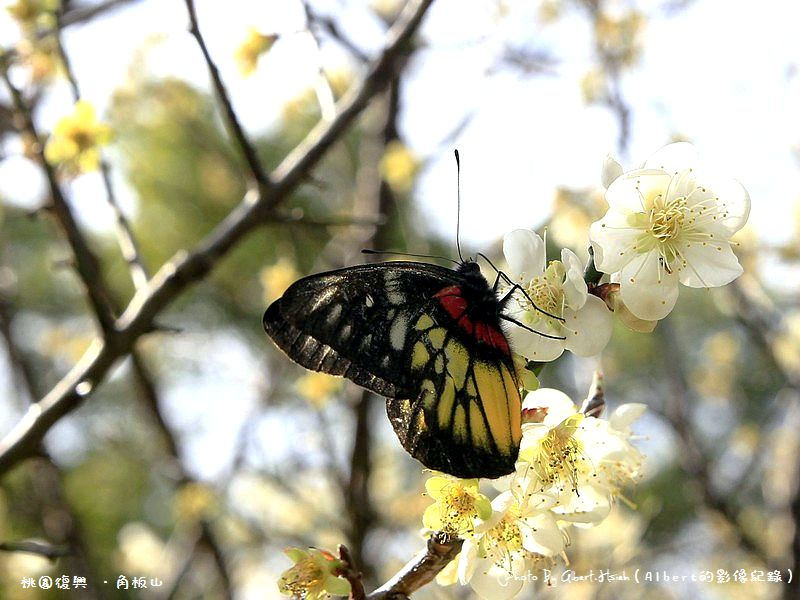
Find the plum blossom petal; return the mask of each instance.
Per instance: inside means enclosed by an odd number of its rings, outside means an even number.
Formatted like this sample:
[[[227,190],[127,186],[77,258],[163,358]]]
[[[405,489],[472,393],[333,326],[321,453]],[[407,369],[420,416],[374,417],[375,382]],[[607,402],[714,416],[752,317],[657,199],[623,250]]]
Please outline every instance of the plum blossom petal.
[[[504,237],[503,246],[504,255],[511,271],[522,278],[531,278],[544,274],[546,259],[545,247],[542,238],[532,231],[525,229],[518,229],[510,232]]]
[[[604,161],[601,173],[601,181],[604,188],[608,188],[615,179],[622,175],[623,169],[619,162],[616,161],[611,154],[608,154]]]
[[[627,403],[621,405],[615,409],[609,419],[609,423],[611,427],[619,431],[627,431],[631,424],[640,418],[646,410],[646,405],[641,403]]]
[[[611,313],[603,300],[592,295],[587,297],[583,310],[579,311],[573,311],[567,308],[564,312],[565,321],[564,328],[566,338],[565,347],[575,355],[583,357],[589,357],[597,355],[609,342],[613,328],[613,321]]]
[[[553,260],[545,267],[544,242],[535,232],[526,230],[514,230],[504,237],[504,253],[512,271],[512,280],[519,282],[523,291],[516,291],[508,307],[508,314],[522,326],[510,327],[508,331],[516,353],[530,360],[544,362],[553,360],[562,354],[565,349],[575,348],[583,356],[599,353],[605,345],[600,343],[602,335],[589,336],[582,332],[594,331],[605,332],[611,324],[611,311],[603,304],[603,311],[598,311],[598,303],[591,302],[591,308],[584,313],[589,296],[588,287],[583,278],[584,265],[574,252],[565,248],[561,254],[561,260]],[[570,330],[564,323],[568,317],[573,322]],[[567,341],[578,334],[579,340]]]
[[[520,518],[520,529],[523,547],[527,550],[545,556],[553,556],[562,552],[564,548],[564,537],[552,513],[548,511],[536,511],[536,513]]]
[[[696,167],[698,163],[698,153],[695,147],[691,143],[685,142],[677,142],[666,145],[654,153],[644,164],[644,168],[649,169],[659,169],[671,173],[690,169]]]
[[[519,327],[513,327],[508,332],[515,350],[524,356],[532,360],[543,362],[548,362],[556,359],[564,352],[565,348],[564,341],[541,336],[535,332]],[[550,335],[558,335],[559,332],[545,326],[542,321],[536,325],[537,329]]]
[[[595,265],[601,272],[614,273],[623,267],[636,253],[636,243],[642,232],[635,227],[634,218],[635,213],[611,208],[602,219],[593,223],[590,227],[590,238],[593,243]]]
[[[488,600],[507,600],[513,598],[519,594],[525,582],[523,570],[509,572],[490,559],[479,559],[473,574],[469,582],[474,592],[481,598]],[[520,564],[515,560],[515,565]]]
[[[647,253],[639,255],[624,266],[620,274],[620,295],[627,308],[638,318],[646,320],[660,320],[670,313],[676,303],[678,295],[678,277],[676,272],[669,273],[663,270],[660,264],[660,256],[657,251],[652,250]]]
[[[563,248],[561,254],[561,259],[562,263],[566,269],[566,278],[563,286],[566,303],[572,310],[578,310],[582,308],[586,300],[588,293],[588,287],[583,276],[583,266],[577,255],[571,250],[567,248]]]
[[[742,274],[743,270],[728,242],[717,242],[704,245],[696,243],[689,245],[682,251],[686,266],[679,271],[680,282],[687,287],[701,288],[722,286],[732,281]]]
[[[561,391],[553,388],[541,388],[528,394],[523,402],[522,406],[523,410],[528,409],[546,409],[546,414],[543,421],[543,425],[553,426],[558,424],[577,412],[577,408],[568,395]]]

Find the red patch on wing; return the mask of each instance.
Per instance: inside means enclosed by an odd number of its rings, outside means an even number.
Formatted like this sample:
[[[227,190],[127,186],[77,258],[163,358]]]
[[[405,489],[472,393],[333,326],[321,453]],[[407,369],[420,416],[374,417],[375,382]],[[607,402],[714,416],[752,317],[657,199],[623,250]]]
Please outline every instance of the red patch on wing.
[[[461,295],[461,289],[457,286],[450,286],[438,292],[433,296],[439,298],[441,304],[445,310],[454,320],[458,320],[466,310],[467,306],[467,301]]]
[[[465,315],[458,320],[458,324],[469,334],[473,334],[474,327],[473,322]]]
[[[461,295],[461,289],[457,286],[449,286],[436,293],[434,297],[438,298],[442,306],[451,318],[455,320],[460,327],[470,335],[474,334],[476,339],[497,349],[510,356],[510,349],[504,334],[496,328],[484,323],[473,323],[465,313],[467,308],[467,301]]]

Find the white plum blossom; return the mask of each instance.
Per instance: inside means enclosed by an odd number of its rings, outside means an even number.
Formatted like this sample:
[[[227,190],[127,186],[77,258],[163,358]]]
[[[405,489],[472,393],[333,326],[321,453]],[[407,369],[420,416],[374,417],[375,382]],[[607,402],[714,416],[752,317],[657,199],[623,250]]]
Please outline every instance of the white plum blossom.
[[[643,456],[630,442],[631,436],[630,424],[644,412],[646,406],[636,403],[621,405],[608,420],[583,415],[565,393],[554,389],[542,388],[528,394],[523,404],[523,409],[537,415],[538,422],[524,424],[520,454],[512,487],[517,496],[549,494],[558,498],[551,510],[560,520],[587,526],[596,525],[609,514],[613,499],[621,495],[622,487],[640,478]]]
[[[553,570],[558,557],[564,557],[569,538],[569,529],[574,527],[584,529],[596,526],[608,516],[615,498],[622,498],[622,487],[640,478],[643,455],[631,445],[631,425],[646,410],[643,404],[625,404],[616,409],[608,420],[583,414],[567,396],[558,390],[543,388],[528,394],[523,404],[523,434],[516,473],[493,482],[500,492],[487,508],[487,499],[478,491],[478,481],[439,476],[433,476],[425,487],[437,503],[426,511],[426,528],[439,527],[439,522],[459,523],[449,531],[459,531],[464,540],[460,554],[436,577],[440,585],[469,584],[478,597],[493,600],[506,600],[519,595],[528,580],[544,569]],[[602,380],[598,378],[593,386],[593,398],[597,397]],[[436,513],[436,524],[429,518]]]
[[[614,177],[616,169],[607,162],[602,179],[609,185],[605,195],[609,208],[605,216],[591,225],[590,234],[597,269],[619,280],[621,299],[634,316],[646,320],[658,320],[670,313],[677,299],[679,283],[691,287],[715,287],[727,284],[743,272],[732,247],[731,237],[745,225],[750,211],[750,198],[743,186],[734,180],[716,177],[699,168],[694,147],[685,142],[667,145],[646,161],[643,167]]]
[[[611,313],[603,301],[589,292],[583,277],[584,264],[570,249],[562,249],[561,258],[547,264],[544,241],[537,233],[524,229],[510,231],[504,238],[503,251],[511,272],[511,279],[522,287],[528,298],[517,290],[509,307],[510,315],[531,329],[552,337],[546,337],[519,326],[511,328],[509,332],[516,351],[531,360],[550,361],[560,356],[566,348],[578,356],[593,356],[601,352],[610,339],[613,322]]]
[[[492,501],[492,517],[476,526],[474,534],[465,539],[458,561],[457,574],[462,585],[468,583],[480,598],[499,600],[515,597],[522,588],[528,572],[534,570],[542,563],[547,564],[547,558],[560,554],[564,548],[565,537],[558,525],[555,514],[548,510],[556,502],[553,497],[542,494],[533,495],[520,504],[511,491],[504,491]]]

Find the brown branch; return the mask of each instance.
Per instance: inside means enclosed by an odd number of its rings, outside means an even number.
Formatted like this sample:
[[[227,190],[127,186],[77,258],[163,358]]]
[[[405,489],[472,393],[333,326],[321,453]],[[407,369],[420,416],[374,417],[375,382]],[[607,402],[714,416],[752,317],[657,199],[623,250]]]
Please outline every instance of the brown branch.
[[[45,175],[50,193],[50,203],[48,207],[58,222],[62,232],[72,250],[75,266],[84,286],[89,301],[104,337],[113,335],[115,318],[112,308],[111,302],[102,282],[99,263],[79,229],[59,183],[54,169],[44,157],[44,145],[38,133],[30,111],[25,104],[20,91],[10,81],[7,69],[2,68],[2,76],[11,95],[14,107],[21,124],[22,133],[30,137],[36,158]]]
[[[225,120],[232,135],[247,163],[250,173],[261,188],[268,188],[271,184],[270,180],[261,163],[256,150],[245,133],[239,121],[218,68],[212,58],[199,28],[194,0],[185,0],[190,22],[190,32],[194,37],[201,51],[209,72],[217,98],[223,109]]]
[[[40,165],[48,176],[51,195],[63,205],[55,214],[58,223],[67,236],[75,258],[76,269],[87,290],[90,300],[94,297],[104,298],[106,303],[103,313],[92,300],[99,321],[103,324],[106,314],[113,315],[115,310],[110,293],[97,268],[97,272],[87,271],[87,264],[99,266],[99,262],[90,250],[72,215],[71,210],[64,200],[64,195],[54,176],[54,169],[41,153],[39,157]],[[130,352],[135,380],[141,392],[140,397],[158,428],[169,455],[180,468],[182,482],[192,481],[181,466],[177,444],[161,414],[160,405],[154,384],[136,348],[132,347]],[[231,597],[230,577],[224,563],[222,551],[208,524],[203,521],[203,543],[212,550],[225,591]],[[130,229],[116,202],[114,191],[108,176],[108,166],[103,160],[103,172],[108,202],[112,207],[125,225],[120,238],[120,246],[124,249],[126,245],[136,246]],[[59,29],[57,41],[75,102],[80,99],[80,89],[71,66],[68,56],[63,47]],[[22,115],[27,133],[37,139],[31,113],[23,103],[18,90],[15,97],[15,106]],[[138,252],[134,252],[134,260],[138,270],[133,271],[134,282],[144,286],[148,278],[143,266],[138,260]],[[109,338],[115,334],[113,321],[102,328],[104,335]],[[86,257],[84,261],[78,260],[81,255]],[[12,85],[6,80],[10,90]]]
[[[83,536],[76,516],[66,498],[63,488],[63,475],[60,468],[41,446],[37,452],[41,459],[36,461],[31,472],[33,485],[43,493],[33,495],[39,505],[43,530],[46,536],[59,542],[56,547],[65,549],[64,553],[71,568],[88,575],[93,574]],[[10,361],[12,369],[16,376],[18,389],[25,395],[32,405],[38,396],[36,379],[32,366],[18,346],[12,334],[13,308],[5,298],[0,297],[0,330]],[[85,591],[88,598],[104,598],[102,591],[93,586]],[[32,551],[30,545],[28,550],[18,549],[22,551]],[[12,546],[6,545],[5,549],[10,550]]]
[[[378,589],[368,595],[368,600],[396,600],[407,599],[411,594],[432,581],[440,571],[446,567],[460,551],[463,543],[461,539],[442,532],[435,532],[428,540],[426,549],[420,552],[410,561],[391,579]]]
[[[34,540],[27,540],[18,542],[6,542],[0,543],[0,551],[9,552],[19,552],[35,554],[53,561],[56,559],[69,555],[69,551],[68,547],[63,545],[55,545]]]
[[[320,124],[290,153],[273,174],[275,184],[270,189],[249,192],[237,208],[190,252],[181,251],[163,266],[148,283],[147,287],[140,289],[116,324],[115,334],[106,340],[96,340],[80,360],[48,394],[28,412],[12,431],[0,442],[0,475],[35,451],[43,437],[58,420],[76,408],[94,385],[98,384],[118,358],[130,351],[138,338],[152,330],[154,318],[191,284],[206,276],[220,259],[248,233],[267,219],[274,208],[284,201],[307,176],[334,142],[338,140],[374,96],[380,92],[392,76],[397,60],[404,55],[409,40],[416,31],[433,0],[414,0],[407,5],[397,22],[390,30],[385,48],[374,62],[362,84],[350,92],[341,102],[341,107],[334,122]]]
[[[91,5],[73,7],[64,14],[60,24],[63,27],[84,23],[91,20],[100,15],[111,11],[116,8],[139,1],[140,0],[106,0],[106,1]],[[53,31],[49,31],[42,35],[48,35]]]
[[[360,62],[365,64],[369,62],[369,57],[351,40],[343,33],[337,23],[330,17],[317,14],[308,1],[303,2],[309,28],[312,29],[317,25],[334,40]]]

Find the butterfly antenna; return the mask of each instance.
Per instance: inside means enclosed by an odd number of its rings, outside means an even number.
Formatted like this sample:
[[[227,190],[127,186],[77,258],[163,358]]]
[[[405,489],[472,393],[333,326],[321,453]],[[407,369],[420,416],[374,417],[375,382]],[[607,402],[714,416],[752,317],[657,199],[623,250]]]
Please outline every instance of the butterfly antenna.
[[[454,152],[457,169],[457,227],[456,238],[457,250],[460,262],[464,262],[460,246],[460,216],[461,212],[460,181],[460,158],[458,149],[455,149]]]
[[[391,255],[421,258],[437,259],[451,262],[455,264],[459,264],[459,262],[449,258],[435,255],[417,254],[404,252],[375,250],[367,249],[362,249],[360,253],[371,255]]]

